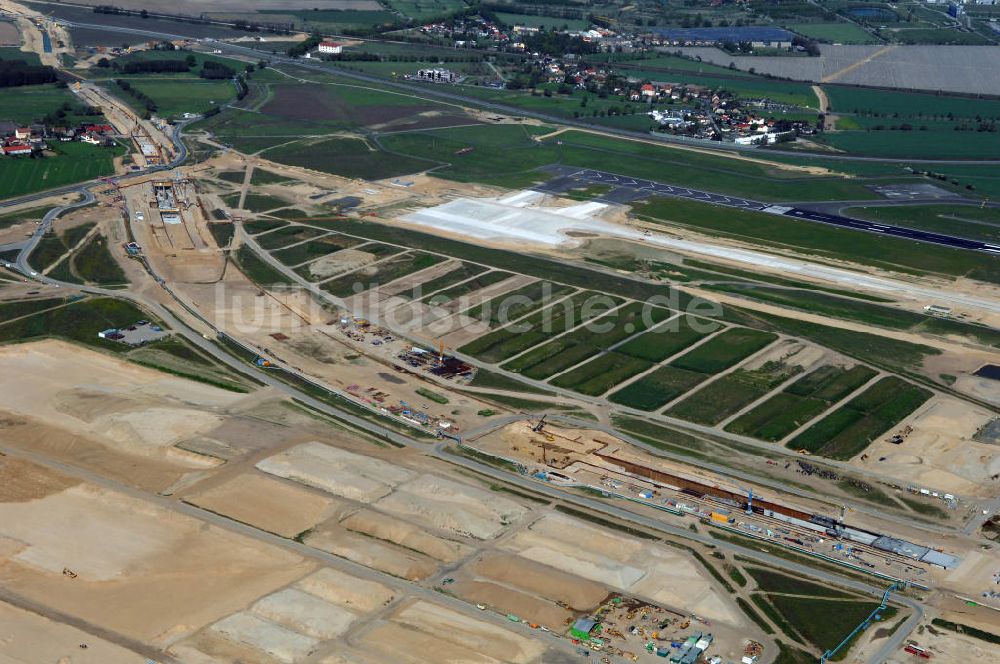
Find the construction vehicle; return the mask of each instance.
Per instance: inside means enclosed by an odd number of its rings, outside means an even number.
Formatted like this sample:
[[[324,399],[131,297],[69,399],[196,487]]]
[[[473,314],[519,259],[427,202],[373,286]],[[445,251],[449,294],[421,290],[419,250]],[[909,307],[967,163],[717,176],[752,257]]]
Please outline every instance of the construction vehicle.
[[[535,433],[541,433],[543,429],[547,415],[543,415],[539,421],[531,430]]]

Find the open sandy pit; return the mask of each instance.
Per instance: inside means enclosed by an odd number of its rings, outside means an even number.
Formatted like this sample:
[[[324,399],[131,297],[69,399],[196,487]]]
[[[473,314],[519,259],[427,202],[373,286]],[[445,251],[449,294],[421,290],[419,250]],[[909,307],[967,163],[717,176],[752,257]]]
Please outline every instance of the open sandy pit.
[[[710,619],[737,625],[742,622],[741,614],[724,599],[709,577],[689,556],[665,546],[651,544],[558,514],[549,514],[516,535],[503,545],[525,558],[598,583],[604,583],[620,591],[647,598],[655,603],[698,614]]]
[[[467,567],[466,571],[476,577],[521,590],[557,602],[564,602],[577,611],[583,612],[600,604],[610,594],[605,586],[530,560],[504,552],[493,552],[478,558]]]
[[[62,491],[26,502],[0,504],[0,583],[13,592],[136,639],[158,644],[172,642],[242,607],[254,599],[305,574],[312,567],[299,556],[239,536],[149,503],[88,484],[77,484]],[[71,570],[77,577],[65,576],[63,570]]]
[[[435,536],[408,520],[398,519],[373,510],[360,510],[342,521],[341,525],[352,531],[397,544],[406,548],[417,551],[442,562],[454,563],[472,553],[472,548],[460,543]]]
[[[289,588],[264,597],[254,604],[251,611],[254,615],[289,628],[299,633],[322,640],[326,640],[342,635],[358,617],[353,613],[313,595],[295,588]]]
[[[283,664],[292,664],[307,657],[319,643],[318,639],[307,636],[247,612],[241,612],[230,616],[213,625],[211,629],[228,639],[264,652]]]
[[[308,545],[344,558],[365,566],[408,580],[415,581],[426,578],[437,571],[437,562],[419,553],[363,535],[349,531],[338,525],[325,525],[319,527],[305,537],[305,541]]]
[[[495,538],[503,532],[506,526],[517,521],[527,513],[528,509],[515,501],[502,497],[493,492],[432,475],[422,475],[418,478],[401,486],[391,494],[377,503],[377,508],[405,517],[428,527],[482,540]]]
[[[360,249],[347,248],[322,257],[308,264],[307,268],[309,280],[316,281],[329,278],[336,275],[360,269],[378,260],[378,256]]]
[[[50,471],[44,467],[34,463],[8,456],[0,456],[0,503],[9,503],[28,502],[61,492],[80,483],[75,479]]]
[[[442,606],[425,601],[416,601],[396,612],[389,623],[383,624],[368,632],[363,639],[367,647],[383,655],[383,661],[395,661],[416,664],[491,664],[495,662],[526,664],[539,661],[545,650],[540,643],[503,628]]]
[[[298,486],[253,473],[245,473],[222,484],[187,498],[187,501],[211,511],[286,537],[292,537],[314,526],[330,516],[337,503],[331,498]]]
[[[379,583],[362,579],[332,568],[323,568],[296,583],[295,587],[333,604],[357,613],[367,613],[387,605],[396,597],[394,591]]]
[[[533,595],[488,581],[460,579],[448,587],[449,591],[470,603],[483,604],[499,613],[510,614],[557,631],[564,629],[566,620],[575,616],[574,612]]]
[[[372,457],[358,454],[316,442],[310,442],[292,448],[278,455],[270,457],[258,463],[257,468],[264,472],[308,485],[348,499],[369,503],[389,494],[393,487],[414,477],[414,472]]]
[[[926,403],[913,415],[895,428],[897,429],[908,423],[914,429],[899,446],[886,441],[896,430],[889,431],[875,441],[865,450],[869,460],[854,459],[853,464],[873,469],[896,478],[903,484],[969,496],[989,495],[990,478],[1000,473],[1000,446],[973,441],[973,437],[982,425],[995,417],[988,409],[940,394]]]
[[[217,460],[172,447],[174,443],[217,427],[223,418],[215,411],[232,407],[246,396],[172,376],[60,341],[42,341],[0,348],[0,409],[49,428],[57,428],[122,454],[165,462],[181,468],[207,468],[218,464]]]
[[[378,583],[365,580],[332,568],[322,568],[288,587],[259,599],[248,608],[226,617],[189,638],[171,647],[170,651],[186,664],[272,664],[276,662],[299,662],[315,649],[330,647],[329,640],[343,636],[360,616],[388,605],[394,597],[393,591]]]

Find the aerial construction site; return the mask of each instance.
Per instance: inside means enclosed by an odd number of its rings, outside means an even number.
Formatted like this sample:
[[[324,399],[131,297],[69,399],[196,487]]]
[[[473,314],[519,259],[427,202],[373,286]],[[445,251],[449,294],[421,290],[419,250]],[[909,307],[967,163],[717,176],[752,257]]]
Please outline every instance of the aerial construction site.
[[[0,0],[0,6],[63,43],[49,65],[80,82],[37,93],[72,96],[66,114],[109,122],[107,154],[39,130],[22,140],[48,143],[8,172],[77,157],[108,162],[95,179],[9,197],[0,210],[0,661],[71,664],[566,664],[571,663],[771,664],[1000,661],[1000,355],[1000,289],[990,253],[947,235],[896,245],[846,214],[861,201],[884,216],[950,201],[942,217],[992,234],[992,205],[946,182],[872,161],[800,160],[795,153],[735,151],[628,134],[635,114],[606,114],[598,128],[475,105],[460,89],[504,62],[448,62],[448,82],[422,84],[405,57],[375,59],[379,40],[314,41],[310,31],[264,36],[192,20],[207,33],[186,38],[156,29],[173,19],[119,11],[113,42],[80,13],[55,21],[31,7]],[[313,14],[392,13],[319,2]],[[344,49],[358,48],[357,69],[331,69]],[[386,84],[366,80],[378,66],[400,68]],[[552,91],[525,98],[548,105]]]

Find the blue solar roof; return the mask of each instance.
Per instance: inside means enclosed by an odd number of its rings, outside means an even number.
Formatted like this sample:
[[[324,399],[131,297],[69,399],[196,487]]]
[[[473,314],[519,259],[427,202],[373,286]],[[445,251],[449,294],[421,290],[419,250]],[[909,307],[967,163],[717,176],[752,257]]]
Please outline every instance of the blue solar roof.
[[[783,29],[764,26],[751,26],[747,27],[691,28],[657,28],[653,32],[665,38],[679,40],[704,41],[730,41],[734,42],[747,41],[791,41],[795,34]]]

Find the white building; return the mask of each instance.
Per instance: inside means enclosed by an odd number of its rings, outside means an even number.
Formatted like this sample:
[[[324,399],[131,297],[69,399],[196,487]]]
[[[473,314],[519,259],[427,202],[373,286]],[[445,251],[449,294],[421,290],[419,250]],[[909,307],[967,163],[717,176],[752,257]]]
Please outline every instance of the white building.
[[[459,77],[456,73],[444,68],[429,68],[425,69],[421,69],[412,77],[418,80],[436,82],[452,83],[457,81]]]
[[[323,41],[318,44],[318,52],[322,54],[342,54],[343,44],[335,42]]]

